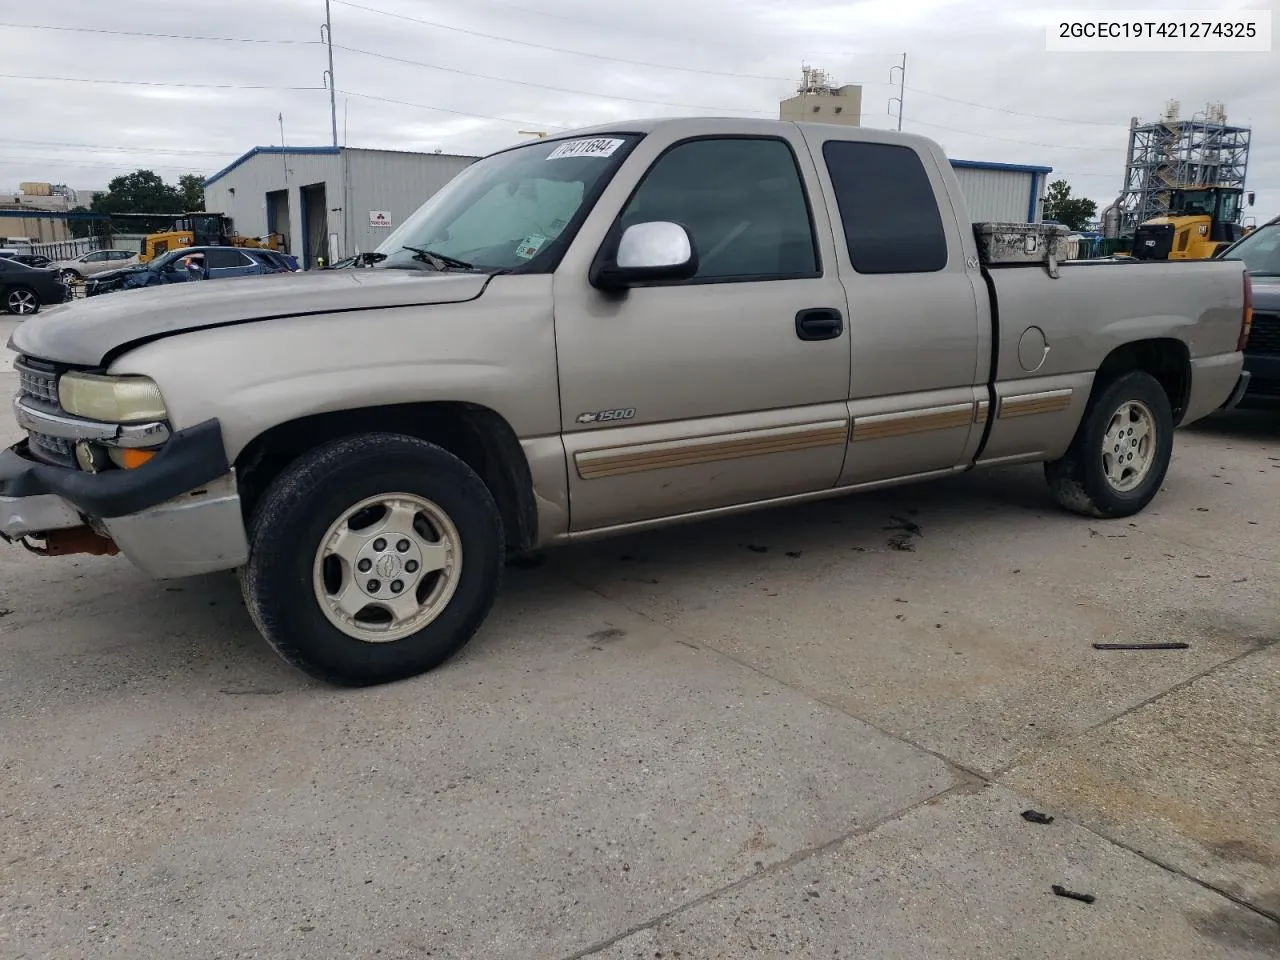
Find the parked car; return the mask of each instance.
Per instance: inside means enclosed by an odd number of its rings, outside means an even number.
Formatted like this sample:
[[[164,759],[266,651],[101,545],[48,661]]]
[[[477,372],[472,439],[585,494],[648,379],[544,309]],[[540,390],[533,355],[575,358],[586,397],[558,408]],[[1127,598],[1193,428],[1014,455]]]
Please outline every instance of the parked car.
[[[262,258],[288,272],[298,272],[299,264],[295,256],[278,251],[263,249],[248,248],[246,252],[252,257]]]
[[[81,303],[12,335],[22,390],[14,408],[27,439],[0,455],[0,533],[39,540],[50,554],[119,551],[152,576],[173,577],[238,568],[251,619],[285,658],[322,679],[353,685],[390,681],[435,667],[469,641],[493,603],[507,553],[959,473],[977,466],[1043,462],[1051,492],[1065,508],[1091,517],[1122,518],[1146,508],[1164,483],[1177,425],[1199,420],[1239,395],[1248,274],[1233,262],[1057,262],[1052,227],[970,225],[964,197],[943,149],[927,138],[867,128],[738,119],[632,121],[519,145],[474,163],[387,236],[377,267],[185,287]]]
[[[1244,368],[1251,375],[1242,406],[1280,406],[1280,216],[1246,235],[1229,247],[1220,255],[1221,259],[1241,261],[1252,279],[1253,316],[1251,329],[1244,351]]]
[[[42,306],[62,303],[69,297],[69,287],[60,278],[55,270],[29,266],[12,258],[0,258],[0,303],[9,314],[25,317],[37,313]]]
[[[168,252],[146,263],[100,274],[86,282],[86,297],[110,292],[198,280],[290,272],[281,255],[262,249],[211,246],[179,248]]]
[[[36,268],[45,268],[53,265],[53,261],[49,258],[36,254],[27,254],[17,253],[7,258],[14,262],[21,263],[28,266]]]
[[[95,251],[70,259],[57,262],[55,267],[67,278],[73,280],[83,279],[138,262],[138,253],[134,251],[115,249]]]

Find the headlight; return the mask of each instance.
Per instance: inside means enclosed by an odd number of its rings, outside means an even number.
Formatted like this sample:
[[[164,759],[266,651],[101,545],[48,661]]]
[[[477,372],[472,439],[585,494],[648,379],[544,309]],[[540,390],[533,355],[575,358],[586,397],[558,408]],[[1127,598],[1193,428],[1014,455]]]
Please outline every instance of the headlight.
[[[68,373],[60,377],[58,391],[61,405],[69,414],[110,423],[129,423],[165,419],[167,414],[158,385],[148,378],[133,376],[118,377],[80,373]]]

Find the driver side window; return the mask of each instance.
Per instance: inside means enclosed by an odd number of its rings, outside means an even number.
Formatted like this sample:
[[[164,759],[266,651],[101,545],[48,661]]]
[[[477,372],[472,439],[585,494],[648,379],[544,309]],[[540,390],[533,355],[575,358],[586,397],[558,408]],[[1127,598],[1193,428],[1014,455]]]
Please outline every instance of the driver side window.
[[[686,283],[807,278],[820,276],[818,256],[807,199],[793,152],[784,140],[770,138],[725,137],[686,141],[671,148],[655,161],[621,214],[622,228],[643,222],[672,221],[687,228],[699,259],[698,273]]]

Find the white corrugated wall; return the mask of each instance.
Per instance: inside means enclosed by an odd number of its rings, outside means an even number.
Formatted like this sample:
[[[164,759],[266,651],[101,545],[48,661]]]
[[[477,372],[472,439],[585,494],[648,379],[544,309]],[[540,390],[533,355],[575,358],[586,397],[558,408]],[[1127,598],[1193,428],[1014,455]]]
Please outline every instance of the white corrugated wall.
[[[339,154],[262,153],[248,158],[205,187],[205,210],[227,214],[233,219],[235,230],[242,236],[265,236],[269,231],[266,194],[287,188],[289,192],[289,226],[276,225],[276,230],[289,236],[291,253],[300,255],[305,244],[303,238],[300,186],[325,183],[329,207],[340,206],[341,190],[341,164]],[[330,232],[336,231],[341,215],[330,213]]]
[[[970,212],[972,222],[994,221],[999,222],[1028,222],[1029,203],[1034,185],[1038,188],[1041,175],[1032,172],[965,167],[953,167]],[[1038,203],[1031,219],[1038,222],[1041,218],[1041,211]]]
[[[391,230],[370,226],[370,211],[386,211],[391,214],[392,226],[398,226],[423,203],[477,158],[460,156],[352,149],[347,151],[348,203],[349,213],[348,250],[372,251]],[[343,206],[338,202],[331,202],[330,206]]]
[[[459,156],[353,149],[337,153],[263,153],[249,157],[206,186],[206,209],[233,217],[236,231],[245,236],[263,236],[269,232],[267,194],[288,188],[289,225],[286,231],[291,252],[301,257],[305,244],[301,188],[322,183],[325,188],[326,232],[334,241],[333,258],[374,249],[391,231],[370,226],[370,211],[387,211],[396,226],[476,158]]]

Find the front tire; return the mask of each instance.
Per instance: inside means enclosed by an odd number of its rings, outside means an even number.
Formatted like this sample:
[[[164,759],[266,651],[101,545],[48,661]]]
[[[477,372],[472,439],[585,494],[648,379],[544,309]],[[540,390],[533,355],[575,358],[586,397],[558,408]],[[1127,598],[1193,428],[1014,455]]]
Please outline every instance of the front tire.
[[[1143,511],[1161,488],[1171,460],[1174,424],[1170,401],[1158,381],[1145,371],[1133,371],[1116,378],[1091,399],[1070,448],[1062,459],[1045,464],[1045,475],[1055,499],[1064,508],[1083,515],[1104,518],[1121,518]]]
[[[9,288],[5,294],[5,308],[9,314],[24,317],[38,313],[41,305],[39,297],[34,291],[29,288],[20,286]]]
[[[470,467],[438,446],[405,435],[370,433],[330,442],[300,457],[272,482],[254,511],[250,532],[250,560],[240,576],[247,607],[260,631],[282,657],[318,679],[345,686],[364,686],[407,678],[434,668],[466,644],[483,622],[495,598],[503,568],[504,536],[499,512],[490,491]]]

